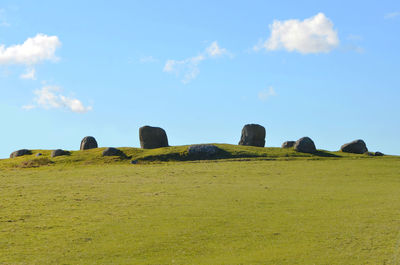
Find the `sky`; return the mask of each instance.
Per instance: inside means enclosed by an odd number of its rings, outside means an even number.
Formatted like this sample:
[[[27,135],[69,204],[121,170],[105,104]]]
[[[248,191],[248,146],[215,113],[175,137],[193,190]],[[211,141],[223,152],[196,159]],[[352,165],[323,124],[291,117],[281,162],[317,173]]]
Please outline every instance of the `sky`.
[[[161,127],[166,130],[170,146],[203,143],[238,143],[242,127],[249,123],[256,123],[266,127],[266,147],[279,147],[283,142],[307,136],[313,139],[318,149],[339,150],[341,145],[356,139],[363,139],[371,150],[400,156],[400,50],[400,1],[196,1],[90,1],[16,1],[2,0],[0,4],[0,107],[1,118],[0,158],[7,158],[11,152],[20,149],[53,149],[78,150],[82,137],[94,136],[101,147],[139,147],[139,127],[146,125]]]

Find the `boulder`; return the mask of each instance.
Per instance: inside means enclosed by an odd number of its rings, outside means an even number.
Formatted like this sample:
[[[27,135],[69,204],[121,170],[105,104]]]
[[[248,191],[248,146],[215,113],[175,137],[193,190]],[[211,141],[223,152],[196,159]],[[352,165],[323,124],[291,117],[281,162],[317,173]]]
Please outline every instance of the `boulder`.
[[[97,142],[95,138],[91,136],[87,136],[82,139],[80,147],[80,150],[85,150],[89,149],[98,148],[98,146]]]
[[[32,152],[30,150],[24,149],[19,150],[15,151],[10,154],[10,158],[12,158],[26,155],[30,155]]]
[[[65,151],[61,149],[55,149],[57,150],[53,150],[51,154],[51,157],[55,157],[60,156],[69,155],[69,152],[67,151]]]
[[[378,151],[379,152],[375,152],[375,156],[384,156],[384,154]]]
[[[164,129],[158,127],[144,126],[140,128],[139,129],[139,135],[141,148],[146,149],[151,149],[163,147],[168,147],[168,140],[167,135]]]
[[[290,148],[294,147],[294,146],[296,142],[294,141],[287,141],[282,144],[282,148]]]
[[[196,145],[192,145],[188,147],[188,155],[190,155],[210,157],[216,154],[217,154],[220,149],[217,147],[213,145],[207,144],[200,144]]]
[[[260,125],[256,124],[248,124],[243,127],[240,142],[239,140],[239,145],[262,147],[266,146],[265,145],[265,141],[266,131],[264,127]]]
[[[312,139],[308,137],[303,137],[296,141],[294,145],[294,149],[299,152],[308,153],[312,153],[316,152],[316,148],[314,143]]]
[[[105,156],[125,156],[125,154],[120,150],[116,148],[110,147],[108,148],[107,148],[103,151],[102,155]]]
[[[360,139],[358,139],[346,144],[342,145],[340,149],[343,152],[359,154],[363,154],[367,152],[368,152],[367,146],[366,145],[364,141]]]

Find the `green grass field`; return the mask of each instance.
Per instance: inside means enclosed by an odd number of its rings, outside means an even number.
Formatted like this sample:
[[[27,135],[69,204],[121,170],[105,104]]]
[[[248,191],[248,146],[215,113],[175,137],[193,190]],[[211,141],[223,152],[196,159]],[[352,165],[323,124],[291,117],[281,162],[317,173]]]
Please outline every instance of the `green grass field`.
[[[50,151],[40,150],[44,155],[38,159],[33,155],[19,158],[0,160],[0,264],[400,264],[400,156],[373,157],[321,151],[314,155],[298,153],[290,149],[245,147],[229,145],[217,145],[224,151],[214,160],[192,161],[185,152],[186,147],[174,147],[149,150],[122,148],[130,158],[101,157],[102,148],[72,152],[70,156],[49,158]],[[129,164],[131,159],[138,160],[136,165]]]

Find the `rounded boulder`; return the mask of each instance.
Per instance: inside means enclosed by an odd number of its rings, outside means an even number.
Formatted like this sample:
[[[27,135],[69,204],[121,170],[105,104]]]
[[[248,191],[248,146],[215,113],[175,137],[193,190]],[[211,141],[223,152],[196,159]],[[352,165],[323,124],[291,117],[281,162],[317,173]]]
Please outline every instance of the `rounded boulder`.
[[[265,141],[266,131],[264,127],[260,125],[256,124],[248,124],[243,127],[241,135],[241,138],[239,142],[239,145],[262,147],[266,146],[265,145]]]
[[[125,154],[120,150],[116,148],[110,147],[108,148],[107,148],[103,151],[102,155],[105,156],[125,156]]]
[[[358,154],[363,154],[367,152],[368,152],[367,146],[366,145],[364,141],[360,139],[358,139],[346,144],[342,145],[340,149],[342,152]]]
[[[55,157],[60,156],[69,155],[69,152],[61,149],[55,149],[57,150],[53,150],[51,154],[51,157]]]
[[[144,126],[140,128],[139,129],[139,136],[141,148],[146,149],[151,149],[164,147],[168,147],[168,140],[167,135],[164,129],[157,127],[148,126]]]
[[[10,158],[12,158],[26,155],[30,155],[31,153],[31,151],[27,149],[23,149],[15,151],[10,154]]]
[[[218,153],[219,149],[219,148],[213,145],[207,144],[199,144],[195,145],[192,145],[188,147],[188,155],[191,156],[201,156],[210,157]]]
[[[314,143],[312,139],[308,137],[303,137],[301,138],[295,142],[294,147],[295,150],[299,152],[306,153],[314,153],[316,152],[316,148]]]
[[[98,146],[97,142],[95,138],[91,136],[87,136],[82,139],[80,147],[80,150],[85,150],[89,149],[98,148]]]
[[[290,148],[294,147],[294,146],[296,142],[294,141],[287,141],[283,143],[281,147],[282,148]]]

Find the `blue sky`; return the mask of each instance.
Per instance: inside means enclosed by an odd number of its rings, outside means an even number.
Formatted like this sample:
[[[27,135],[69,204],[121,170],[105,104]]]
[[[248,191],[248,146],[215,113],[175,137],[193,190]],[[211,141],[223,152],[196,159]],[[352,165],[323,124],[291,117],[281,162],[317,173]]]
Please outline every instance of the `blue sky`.
[[[91,2],[73,1],[11,1],[3,0],[0,4],[0,106],[2,124],[0,147],[0,158],[8,157],[12,151],[23,148],[34,149],[79,149],[80,140],[87,135],[95,136],[101,147],[139,146],[138,129],[144,125],[160,126],[166,130],[171,145],[213,142],[237,144],[244,124],[257,123],[267,128],[266,146],[279,146],[285,141],[307,136],[311,137],[319,149],[338,150],[342,144],[360,138],[365,140],[370,150],[400,155],[399,83],[400,79],[400,1],[308,1],[268,1],[102,1]]]

